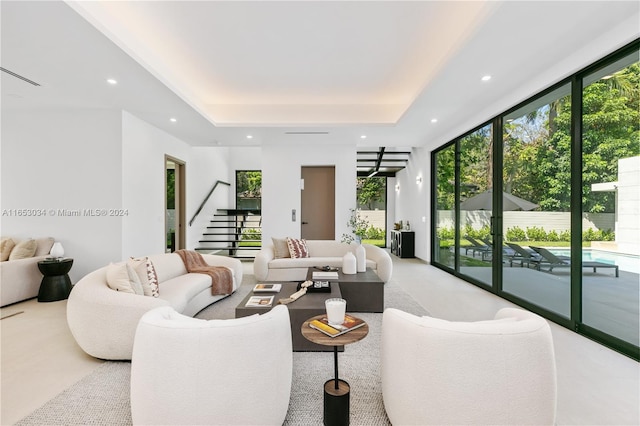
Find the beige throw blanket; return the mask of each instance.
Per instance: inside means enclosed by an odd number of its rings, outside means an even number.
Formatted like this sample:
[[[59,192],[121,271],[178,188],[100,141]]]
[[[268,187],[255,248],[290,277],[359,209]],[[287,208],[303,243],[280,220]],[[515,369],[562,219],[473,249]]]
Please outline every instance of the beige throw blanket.
[[[175,252],[180,256],[186,268],[189,273],[199,273],[209,275],[212,280],[212,295],[222,295],[231,294],[233,290],[233,277],[230,269],[222,266],[212,266],[208,265],[200,253],[193,251],[181,249]]]

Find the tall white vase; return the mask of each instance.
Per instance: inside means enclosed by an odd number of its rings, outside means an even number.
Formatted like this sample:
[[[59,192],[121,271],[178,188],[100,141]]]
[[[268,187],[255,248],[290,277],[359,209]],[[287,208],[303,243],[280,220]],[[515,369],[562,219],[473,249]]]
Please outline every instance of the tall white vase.
[[[355,254],[357,266],[357,272],[365,272],[366,270],[366,251],[362,244],[360,242],[355,249]]]
[[[348,252],[343,256],[343,260],[342,269],[343,274],[355,274],[357,270],[356,267],[356,258],[352,252]]]

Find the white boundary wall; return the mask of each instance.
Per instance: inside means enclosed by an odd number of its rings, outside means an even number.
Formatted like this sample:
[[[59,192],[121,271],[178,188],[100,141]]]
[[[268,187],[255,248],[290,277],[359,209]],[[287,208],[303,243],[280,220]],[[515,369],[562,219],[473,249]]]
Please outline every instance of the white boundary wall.
[[[527,228],[538,227],[543,229],[548,232],[554,230],[557,232],[570,231],[570,212],[542,212],[520,211],[508,211],[503,213],[503,235],[509,229],[517,226],[524,230]],[[583,230],[590,228],[596,230],[615,230],[615,213],[583,213],[582,218],[582,226]],[[491,211],[478,210],[480,211],[461,211],[461,222],[464,224],[468,223],[475,229],[481,229],[484,225],[489,226],[490,223]],[[448,211],[438,211],[438,227],[454,227],[454,211],[446,210]]]

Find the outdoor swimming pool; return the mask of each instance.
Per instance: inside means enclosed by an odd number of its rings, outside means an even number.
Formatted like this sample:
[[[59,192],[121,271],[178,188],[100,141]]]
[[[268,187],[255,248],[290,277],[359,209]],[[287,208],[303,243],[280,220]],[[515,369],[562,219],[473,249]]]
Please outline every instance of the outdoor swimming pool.
[[[618,265],[620,270],[640,274],[640,257],[638,256],[600,250],[590,249],[583,249],[582,254],[583,252],[582,261],[596,261],[605,263]],[[570,250],[564,249],[549,249],[553,254],[566,256],[570,256]]]

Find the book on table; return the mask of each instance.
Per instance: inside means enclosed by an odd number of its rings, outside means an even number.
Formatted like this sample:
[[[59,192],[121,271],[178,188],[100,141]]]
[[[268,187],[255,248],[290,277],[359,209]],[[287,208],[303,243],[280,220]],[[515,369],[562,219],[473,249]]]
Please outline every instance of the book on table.
[[[253,291],[254,292],[276,293],[280,291],[282,286],[281,284],[273,284],[259,283],[254,286]]]
[[[245,305],[247,307],[271,307],[273,302],[274,296],[251,296]]]
[[[344,322],[340,325],[335,325],[329,324],[326,316],[319,319],[312,320],[309,324],[309,326],[331,337],[336,337],[358,328],[364,325],[365,321],[359,318],[354,317],[346,313]]]
[[[321,280],[334,279],[338,279],[338,272],[332,271],[313,271],[312,276],[313,280]]]

